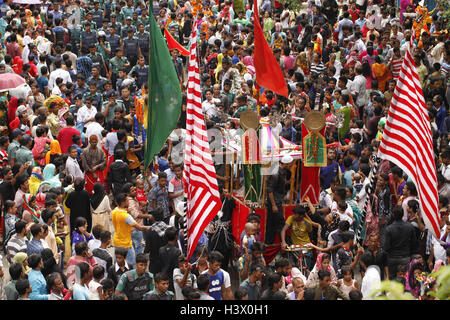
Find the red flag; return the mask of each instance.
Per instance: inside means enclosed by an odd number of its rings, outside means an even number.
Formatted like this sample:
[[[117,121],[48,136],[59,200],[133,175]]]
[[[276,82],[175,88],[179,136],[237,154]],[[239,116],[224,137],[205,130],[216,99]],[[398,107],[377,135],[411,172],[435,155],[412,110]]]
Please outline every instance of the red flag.
[[[257,1],[254,1],[254,65],[256,72],[256,82],[262,87],[282,96],[288,97],[288,91],[284,75],[278,62],[274,56],[264,36],[263,31],[259,22],[259,18],[257,6]]]
[[[179,51],[180,53],[181,54],[185,56],[189,56],[190,54],[191,53],[182,46],[182,45],[177,42],[167,30],[165,27],[164,31],[168,47],[169,50],[175,49]]]
[[[390,161],[399,166],[412,180],[416,186],[422,211],[422,217],[426,226],[436,238],[440,238],[440,219],[438,202],[437,178],[431,129],[429,117],[417,71],[412,56],[412,45],[410,41],[398,78],[397,84],[394,91],[388,115],[379,149],[379,157]]]
[[[197,28],[194,27],[192,33],[192,43],[191,47],[188,76],[187,91],[186,126],[185,155],[185,165],[184,176],[187,188],[186,187],[187,208],[186,206],[187,228],[187,253],[188,261],[197,245],[199,239],[205,228],[217,214],[221,210],[222,204],[218,188],[215,169],[210,150],[202,108],[200,78],[196,52],[197,42]]]

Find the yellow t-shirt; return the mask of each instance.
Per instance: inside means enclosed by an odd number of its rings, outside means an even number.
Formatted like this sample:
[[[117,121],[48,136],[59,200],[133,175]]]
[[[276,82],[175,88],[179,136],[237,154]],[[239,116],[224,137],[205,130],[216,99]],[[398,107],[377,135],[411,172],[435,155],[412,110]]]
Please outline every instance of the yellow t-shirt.
[[[305,219],[301,222],[294,221],[292,216],[291,216],[287,218],[286,222],[290,227],[290,235],[292,242],[292,244],[297,245],[304,245],[310,243],[309,233],[312,231],[312,225],[310,220],[309,219]]]
[[[132,246],[131,234],[133,226],[137,223],[134,219],[126,210],[116,207],[111,213],[112,222],[115,230],[114,234],[113,241],[114,246],[128,248]]]

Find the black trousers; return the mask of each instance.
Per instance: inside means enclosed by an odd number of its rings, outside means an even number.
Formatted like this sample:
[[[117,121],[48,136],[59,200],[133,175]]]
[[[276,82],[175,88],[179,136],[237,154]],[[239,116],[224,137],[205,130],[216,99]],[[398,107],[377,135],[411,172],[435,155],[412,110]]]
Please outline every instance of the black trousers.
[[[277,203],[278,212],[276,213],[273,212],[271,203],[272,202],[268,201],[268,207],[266,223],[265,242],[267,244],[273,244],[278,233],[279,235],[285,223],[283,210],[282,203]]]
[[[392,279],[396,277],[397,269],[399,265],[404,265],[409,266],[410,261],[410,257],[388,257],[387,262],[388,266],[389,278]]]

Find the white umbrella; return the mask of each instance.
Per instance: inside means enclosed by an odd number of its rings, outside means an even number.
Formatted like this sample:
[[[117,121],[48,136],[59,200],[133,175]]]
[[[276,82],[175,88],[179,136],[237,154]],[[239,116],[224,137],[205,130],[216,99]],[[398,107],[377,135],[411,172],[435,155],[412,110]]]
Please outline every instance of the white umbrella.
[[[8,91],[8,90],[16,88],[21,85],[25,84],[26,82],[24,78],[17,74],[13,73],[4,73],[0,74],[0,92]]]

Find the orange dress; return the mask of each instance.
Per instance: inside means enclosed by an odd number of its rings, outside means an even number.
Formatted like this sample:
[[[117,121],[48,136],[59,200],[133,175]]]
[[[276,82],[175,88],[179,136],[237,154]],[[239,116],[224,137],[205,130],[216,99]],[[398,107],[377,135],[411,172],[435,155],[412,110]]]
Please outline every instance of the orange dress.
[[[378,83],[378,90],[382,92],[385,90],[387,81],[391,80],[392,79],[392,75],[388,67],[384,64],[375,63],[372,65],[372,69]]]

